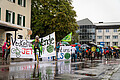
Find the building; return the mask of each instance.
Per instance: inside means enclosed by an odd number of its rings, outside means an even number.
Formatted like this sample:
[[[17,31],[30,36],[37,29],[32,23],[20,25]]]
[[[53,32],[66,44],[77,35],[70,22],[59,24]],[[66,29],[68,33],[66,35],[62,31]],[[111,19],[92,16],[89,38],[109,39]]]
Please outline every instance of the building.
[[[87,18],[82,20],[77,21],[77,23],[79,26],[77,32],[78,33],[79,33],[78,39],[79,39],[80,44],[89,44],[91,42],[95,43],[96,39],[95,41],[96,37],[95,39],[96,27],[88,18]]]
[[[30,39],[30,35],[29,37],[28,32],[32,29],[30,28],[31,24],[31,0],[0,0],[0,48],[3,44],[3,43],[9,39],[11,40],[11,36],[15,39]]]
[[[94,24],[96,25],[96,44],[98,44],[98,45],[102,43],[104,43],[105,48],[106,47],[109,46],[120,46],[120,32],[118,32],[118,31],[120,27],[120,22],[112,22],[108,23],[110,22],[106,23],[101,22],[99,23]]]

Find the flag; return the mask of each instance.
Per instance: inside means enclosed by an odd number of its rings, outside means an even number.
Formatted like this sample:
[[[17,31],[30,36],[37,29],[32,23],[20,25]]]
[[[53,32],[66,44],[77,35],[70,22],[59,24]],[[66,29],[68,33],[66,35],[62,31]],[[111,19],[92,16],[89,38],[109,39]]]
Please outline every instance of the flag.
[[[70,42],[72,38],[72,32],[66,36],[61,40],[63,41]]]

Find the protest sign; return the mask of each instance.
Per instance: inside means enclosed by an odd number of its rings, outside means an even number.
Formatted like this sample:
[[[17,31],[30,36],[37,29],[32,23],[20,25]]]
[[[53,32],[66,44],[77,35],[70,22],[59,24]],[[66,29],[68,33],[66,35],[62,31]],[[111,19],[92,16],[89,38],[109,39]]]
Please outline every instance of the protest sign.
[[[71,46],[60,46],[60,48],[58,54],[58,60],[66,60],[71,59]]]

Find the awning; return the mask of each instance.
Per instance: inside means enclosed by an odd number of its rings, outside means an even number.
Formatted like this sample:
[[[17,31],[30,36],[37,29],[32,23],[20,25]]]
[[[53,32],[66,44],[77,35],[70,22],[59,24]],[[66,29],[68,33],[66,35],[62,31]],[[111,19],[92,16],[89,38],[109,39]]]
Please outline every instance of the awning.
[[[22,30],[22,28],[17,25],[8,23],[6,22],[0,21],[0,29],[4,29],[6,31],[13,31]]]

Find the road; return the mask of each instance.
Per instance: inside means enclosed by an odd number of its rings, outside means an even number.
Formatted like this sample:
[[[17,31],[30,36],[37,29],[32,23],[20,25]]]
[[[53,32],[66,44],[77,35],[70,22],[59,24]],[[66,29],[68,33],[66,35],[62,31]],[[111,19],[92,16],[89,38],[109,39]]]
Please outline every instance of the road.
[[[0,60],[0,80],[33,80],[109,80],[107,79],[115,80],[119,80],[120,78],[115,76],[119,76],[120,71],[119,66],[120,68],[120,59],[114,60],[116,59],[108,60],[108,61],[104,59],[101,60],[95,60],[91,62],[90,60],[79,62],[80,61],[74,62],[69,61],[71,60],[61,61],[40,61],[39,63],[35,61],[29,61],[17,62],[13,61],[11,62],[9,61],[7,62],[3,60]]]

